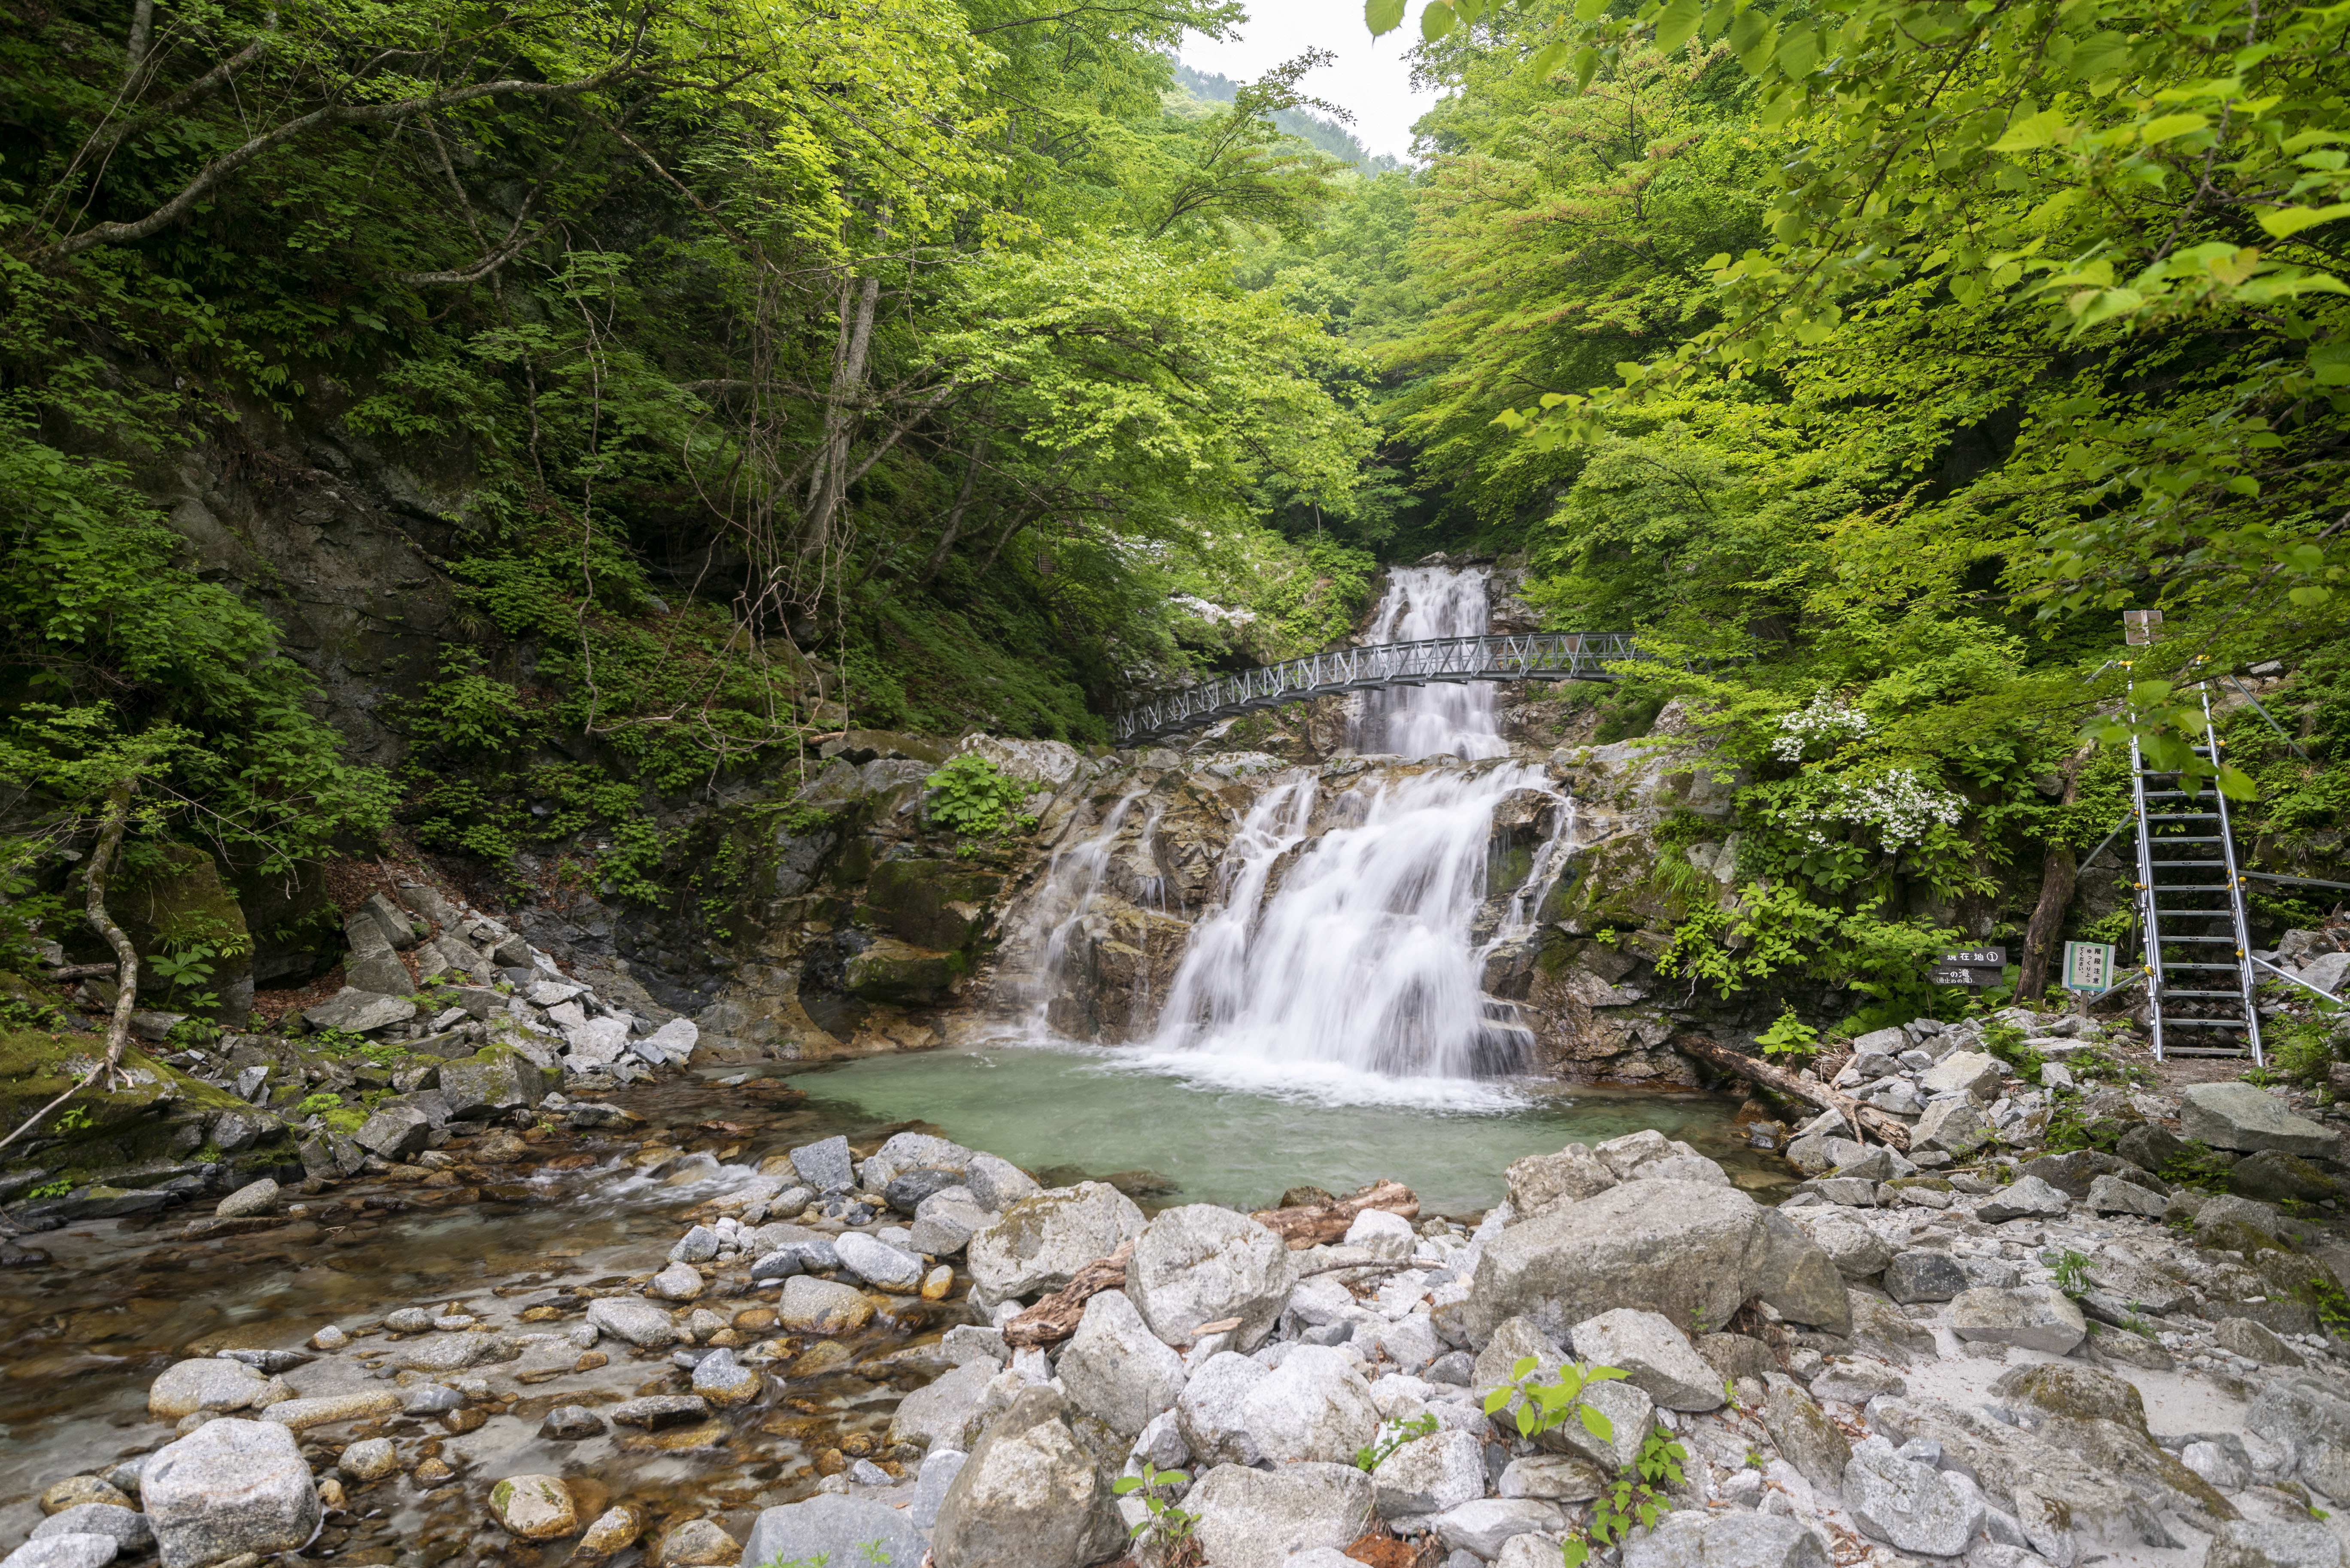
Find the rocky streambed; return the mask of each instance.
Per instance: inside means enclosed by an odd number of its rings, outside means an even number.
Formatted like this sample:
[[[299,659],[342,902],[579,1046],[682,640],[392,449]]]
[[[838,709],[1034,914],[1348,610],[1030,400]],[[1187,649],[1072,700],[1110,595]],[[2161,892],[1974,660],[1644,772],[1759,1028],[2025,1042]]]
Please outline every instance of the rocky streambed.
[[[1517,1160],[1503,1203],[1480,1216],[1424,1213],[1407,1189],[1294,1192],[1273,1212],[1184,1203],[1152,1213],[1107,1181],[1056,1184],[929,1128],[828,1126],[821,1105],[736,1084],[737,1116],[709,1116],[707,1089],[671,1078],[629,1090],[605,1126],[444,1127],[439,1146],[345,1179],[248,1182],[200,1219],[87,1220],[36,1237],[49,1265],[9,1271],[7,1513],[15,1568],[89,1568],[152,1552],[169,1568],[286,1557],[366,1563],[893,1563],[898,1568],[1070,1568],[1120,1559],[1236,1567],[1554,1563],[1648,1449],[1654,1525],[1597,1548],[1620,1568],[1794,1568],[1963,1560],[1972,1568],[2062,1568],[2098,1561],[2342,1568],[2338,1505],[2350,1495],[2350,1388],[2337,1348],[2339,1134],[2251,1084],[2126,1090],[2122,1149],[2037,1150],[2023,1085],[1952,1046],[1887,1072],[1975,1106],[1985,1127],[1911,1155],[1856,1140],[1832,1114],[1800,1128],[1794,1148],[1818,1173],[1777,1204],[1760,1202],[1696,1147],[1648,1130]],[[1586,1397],[1608,1418],[1528,1433],[1488,1395],[1575,1363],[1623,1370]]]

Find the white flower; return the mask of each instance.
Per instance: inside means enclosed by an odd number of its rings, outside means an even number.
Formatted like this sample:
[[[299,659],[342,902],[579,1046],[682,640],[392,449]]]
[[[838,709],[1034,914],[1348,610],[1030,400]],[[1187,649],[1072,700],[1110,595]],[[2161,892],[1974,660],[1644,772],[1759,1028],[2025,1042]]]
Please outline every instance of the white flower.
[[[1892,768],[1871,779],[1858,781],[1827,780],[1834,794],[1823,806],[1820,819],[1841,821],[1877,830],[1884,850],[1890,852],[1923,837],[1932,824],[1957,825],[1965,806],[1961,797],[1928,787],[1910,768]],[[1825,845],[1825,836],[1814,830],[1808,835],[1815,845]]]
[[[1866,735],[1872,729],[1867,715],[1848,706],[1824,687],[1806,707],[1783,715],[1779,721],[1780,735],[1772,742],[1771,753],[1780,762],[1800,762],[1811,741],[1816,738],[1833,739]]]

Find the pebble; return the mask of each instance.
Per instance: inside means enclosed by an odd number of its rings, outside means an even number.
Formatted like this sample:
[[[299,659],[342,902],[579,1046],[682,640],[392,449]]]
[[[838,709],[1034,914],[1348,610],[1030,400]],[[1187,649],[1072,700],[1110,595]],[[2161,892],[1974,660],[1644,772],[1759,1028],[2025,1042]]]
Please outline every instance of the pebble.
[[[616,1424],[655,1429],[704,1419],[709,1414],[708,1403],[702,1396],[692,1394],[644,1396],[624,1401],[608,1407],[608,1417]]]
[[[124,1509],[134,1508],[131,1500],[109,1483],[94,1476],[77,1476],[59,1480],[44,1490],[39,1499],[39,1507],[45,1515],[53,1516],[76,1507],[90,1504],[104,1504]]]
[[[400,1466],[396,1448],[390,1439],[378,1438],[359,1440],[346,1447],[338,1459],[337,1467],[344,1476],[362,1484],[380,1480],[399,1472]]]
[[[592,1410],[583,1406],[571,1405],[557,1407],[548,1411],[539,1428],[538,1435],[548,1439],[563,1441],[577,1441],[601,1435],[607,1430],[606,1422]]]
[[[560,1478],[541,1474],[528,1474],[502,1480],[491,1489],[490,1510],[507,1532],[526,1541],[548,1541],[570,1534],[578,1527],[575,1501]]]

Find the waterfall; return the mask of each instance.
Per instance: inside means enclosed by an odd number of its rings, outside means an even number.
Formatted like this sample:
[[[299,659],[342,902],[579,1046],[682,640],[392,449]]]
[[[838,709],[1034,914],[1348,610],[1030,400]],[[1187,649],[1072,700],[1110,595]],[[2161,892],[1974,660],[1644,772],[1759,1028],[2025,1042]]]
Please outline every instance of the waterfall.
[[[1304,769],[1284,776],[1256,799],[1223,860],[1222,906],[1197,922],[1151,1046],[1150,1062],[1240,1085],[1343,1087],[1347,1095],[1388,1093],[1505,1074],[1522,1068],[1530,1034],[1483,992],[1484,958],[1501,940],[1523,935],[1543,889],[1528,888],[1512,899],[1493,937],[1481,943],[1471,928],[1491,890],[1488,849],[1496,807],[1515,790],[1557,794],[1540,767],[1507,761],[1490,684],[1433,684],[1368,694],[1355,729],[1367,747],[1430,761],[1417,768],[1364,770],[1326,799],[1326,830],[1309,837],[1317,780]],[[1415,567],[1394,572],[1370,635],[1378,641],[1482,634],[1486,618],[1485,573]],[[1558,826],[1535,858],[1538,877],[1554,878],[1565,850],[1567,811],[1558,811]]]

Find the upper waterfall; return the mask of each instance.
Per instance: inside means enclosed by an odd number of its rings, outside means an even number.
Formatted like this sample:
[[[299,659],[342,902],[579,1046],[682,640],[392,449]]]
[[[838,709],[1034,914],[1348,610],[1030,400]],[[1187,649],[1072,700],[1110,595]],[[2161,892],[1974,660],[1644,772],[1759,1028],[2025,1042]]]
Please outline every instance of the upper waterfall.
[[[1489,849],[1497,805],[1519,790],[1556,796],[1541,768],[1506,761],[1490,685],[1437,684],[1367,694],[1355,727],[1363,749],[1445,762],[1409,771],[1370,770],[1325,786],[1311,771],[1295,770],[1262,793],[1232,839],[1220,870],[1220,906],[1197,921],[1152,1042],[1157,1058],[1232,1083],[1340,1085],[1379,1093],[1371,1080],[1461,1080],[1503,1075],[1521,1067],[1528,1033],[1484,993],[1485,955],[1531,917],[1532,898],[1507,898],[1497,926],[1480,934],[1478,914],[1496,894]],[[1487,574],[1420,566],[1395,571],[1371,628],[1376,641],[1478,635],[1486,628]],[[1554,875],[1567,816],[1561,801],[1536,875]]]

